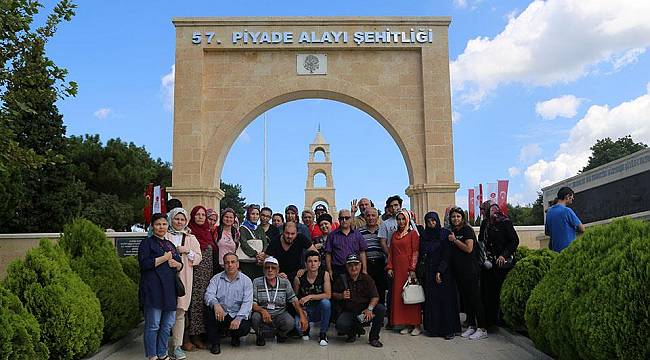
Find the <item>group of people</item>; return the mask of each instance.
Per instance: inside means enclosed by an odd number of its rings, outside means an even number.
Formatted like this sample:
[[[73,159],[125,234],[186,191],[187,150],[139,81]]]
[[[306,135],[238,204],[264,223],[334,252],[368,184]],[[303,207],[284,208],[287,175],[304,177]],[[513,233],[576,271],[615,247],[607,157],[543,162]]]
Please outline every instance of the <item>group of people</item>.
[[[214,354],[221,353],[221,337],[229,336],[232,347],[240,346],[240,338],[254,332],[257,346],[264,346],[268,338],[274,336],[279,344],[293,336],[309,340],[311,323],[319,323],[318,343],[322,346],[328,346],[328,329],[333,322],[337,334],[352,343],[365,333],[364,326],[370,326],[368,344],[381,348],[380,333],[382,327],[415,336],[424,334],[450,339],[457,335],[474,340],[486,338],[488,326],[500,324],[499,293],[519,242],[511,222],[496,204],[484,203],[481,208],[485,216],[478,237],[467,223],[465,211],[452,206],[445,215],[449,222],[447,227],[436,212],[426,213],[423,225],[417,224],[415,215],[402,207],[402,199],[396,195],[387,198],[383,217],[369,199],[353,200],[350,208],[339,211],[335,219],[322,204],[300,212],[295,205],[288,205],[283,215],[254,204],[248,206],[241,225],[234,211],[228,207],[219,213],[196,205],[189,214],[176,199],[168,200],[169,214],[154,214],[152,218],[152,235],[141,242],[138,254],[141,272],[140,300],[145,316],[144,350],[149,359],[186,358],[186,351],[208,349]],[[409,284],[420,284],[424,291],[424,302],[405,304],[401,290]],[[460,311],[467,315],[467,329],[461,332]],[[172,337],[172,349],[167,349],[170,333]]]

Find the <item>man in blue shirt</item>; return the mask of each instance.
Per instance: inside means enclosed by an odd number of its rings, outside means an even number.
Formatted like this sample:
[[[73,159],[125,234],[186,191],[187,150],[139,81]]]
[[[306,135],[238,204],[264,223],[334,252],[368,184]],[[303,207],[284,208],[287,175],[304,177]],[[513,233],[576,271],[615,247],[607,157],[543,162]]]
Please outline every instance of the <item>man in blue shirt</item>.
[[[224,255],[224,271],[215,275],[211,280],[204,296],[205,303],[211,311],[206,311],[206,332],[211,345],[211,353],[220,354],[220,346],[221,330],[226,330],[230,332],[232,346],[237,348],[240,344],[240,337],[248,335],[251,326],[250,317],[253,301],[253,288],[251,279],[239,271],[239,261],[237,255],[231,252]]]
[[[557,196],[557,203],[548,209],[546,216],[545,230],[545,234],[551,237],[549,247],[554,251],[559,252],[570,245],[575,238],[577,233],[584,233],[585,227],[572,209],[567,206],[572,204],[575,196],[574,191],[568,187],[563,187],[559,189]]]

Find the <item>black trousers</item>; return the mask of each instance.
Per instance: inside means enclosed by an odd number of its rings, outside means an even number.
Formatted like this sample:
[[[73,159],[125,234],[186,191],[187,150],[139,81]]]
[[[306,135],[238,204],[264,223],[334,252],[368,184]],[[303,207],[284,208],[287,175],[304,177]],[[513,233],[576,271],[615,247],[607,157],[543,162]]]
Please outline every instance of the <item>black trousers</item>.
[[[329,274],[332,276],[333,282],[336,282],[339,278],[341,275],[345,275],[347,271],[345,265],[338,265],[332,264],[332,270],[333,274]]]
[[[355,313],[348,311],[343,311],[338,318],[335,325],[337,332],[351,336],[356,336],[359,327],[367,326],[369,324],[372,326],[369,334],[369,340],[379,339],[379,335],[384,319],[386,312],[385,306],[381,304],[377,304],[373,310],[374,317],[370,323],[361,323],[357,317],[360,313]]]
[[[509,269],[492,268],[488,270],[482,269],[480,281],[481,285],[482,300],[485,310],[486,322],[487,326],[502,325],[502,318],[500,308],[500,295],[502,286]]]
[[[231,323],[234,319],[230,315],[226,315],[222,321],[217,321],[213,309],[206,307],[206,332],[208,341],[212,344],[220,344],[221,336],[224,329],[232,337],[240,337],[248,335],[250,331],[251,325],[250,319],[245,319],[241,320],[239,328],[236,330],[230,330],[229,328]]]
[[[473,327],[486,328],[487,326],[484,309],[481,296],[480,277],[478,273],[476,274],[463,274],[457,275],[456,280],[458,287],[464,302],[468,325]]]
[[[382,257],[377,259],[367,259],[368,271],[368,275],[374,280],[379,296],[379,304],[385,304],[386,291],[388,287],[387,282],[387,274],[385,269],[386,263]]]

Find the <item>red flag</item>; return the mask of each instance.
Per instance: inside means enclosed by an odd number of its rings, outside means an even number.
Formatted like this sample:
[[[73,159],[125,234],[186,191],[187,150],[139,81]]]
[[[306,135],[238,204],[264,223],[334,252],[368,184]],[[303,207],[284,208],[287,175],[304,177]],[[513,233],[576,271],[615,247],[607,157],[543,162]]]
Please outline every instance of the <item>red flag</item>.
[[[479,184],[479,192],[478,197],[479,201],[478,206],[480,207],[484,200],[483,185],[481,184]]]
[[[507,200],[508,186],[509,181],[507,180],[498,180],[498,204],[504,214],[508,214]]]
[[[145,196],[145,203],[143,211],[144,211],[145,229],[147,228],[151,220],[152,212],[153,185],[154,184],[150,183],[145,187],[144,198]]]
[[[475,202],[474,189],[468,189],[468,205],[469,217],[470,219],[475,220]]]
[[[161,187],[161,213],[166,214],[167,214],[166,204],[167,200],[167,196],[166,189],[165,187]]]

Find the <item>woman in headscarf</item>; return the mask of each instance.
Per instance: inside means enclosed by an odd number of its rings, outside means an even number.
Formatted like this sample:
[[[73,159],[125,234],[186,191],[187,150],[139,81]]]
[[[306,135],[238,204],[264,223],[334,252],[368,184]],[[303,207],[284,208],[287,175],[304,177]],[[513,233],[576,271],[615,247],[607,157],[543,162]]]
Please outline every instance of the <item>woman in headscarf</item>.
[[[424,217],[425,227],[421,234],[420,239],[419,263],[423,263],[422,274],[418,274],[421,278],[419,279],[425,290],[425,302],[423,306],[423,325],[425,333],[429,336],[439,336],[449,340],[453,338],[455,334],[461,331],[458,313],[457,296],[457,288],[450,267],[451,248],[448,240],[449,230],[442,228],[440,218],[436,212],[429,212]]]
[[[142,241],[139,246],[138,257],[141,279],[139,285],[139,292],[140,304],[144,311],[145,324],[144,329],[144,344],[146,356],[149,360],[162,359],[168,359],[168,340],[175,321],[175,315],[177,300],[175,283],[177,274],[183,267],[179,253],[171,242],[165,238],[168,228],[168,224],[165,214],[155,213],[152,217],[153,234]]]
[[[486,321],[488,327],[495,325],[503,325],[500,312],[500,293],[502,285],[508,273],[514,265],[514,255],[519,244],[519,239],[517,234],[510,219],[505,215],[497,204],[491,204],[489,207],[489,219],[483,232],[479,234],[479,239],[483,239],[485,246],[487,262],[481,271],[481,286],[483,303],[485,307]]]
[[[410,215],[408,210],[403,209],[398,212],[396,217],[397,225],[397,229],[393,234],[389,249],[387,270],[389,277],[393,278],[392,289],[392,294],[390,314],[390,323],[394,326],[404,326],[400,333],[404,335],[409,334],[416,336],[421,333],[420,327],[421,321],[421,308],[420,304],[404,304],[401,294],[403,285],[408,281],[414,282],[417,281],[415,273],[419,250],[419,239],[418,232],[412,227]]]
[[[258,255],[264,252],[268,243],[268,240],[263,228],[257,224],[260,217],[260,206],[255,204],[250,204],[246,209],[245,219],[239,229],[240,235],[240,241],[241,253],[246,256],[240,256],[239,260],[240,264],[240,270],[250,278],[253,279],[263,276],[262,263],[258,263]],[[255,245],[258,249],[253,248]]]
[[[193,282],[190,305],[188,313],[190,342],[183,345],[183,350],[188,351],[193,351],[195,346],[201,349],[206,348],[202,336],[206,333],[204,317],[205,306],[203,299],[206,290],[213,275],[213,258],[218,251],[210,230],[210,225],[207,219],[207,209],[200,205],[194,207],[190,214],[189,229],[199,242],[202,261],[193,268]]]
[[[217,232],[217,237],[216,242],[219,250],[218,261],[220,268],[215,270],[215,273],[222,272],[224,264],[223,256],[228,253],[235,253],[240,245],[240,236],[239,227],[235,212],[232,208],[226,208],[221,211],[220,222]]]
[[[186,355],[181,347],[183,345],[190,346],[189,337],[184,338],[185,328],[185,314],[189,307],[191,301],[193,281],[193,272],[194,266],[199,265],[202,259],[200,245],[195,236],[189,233],[188,222],[189,216],[185,209],[179,207],[171,210],[168,214],[168,219],[169,225],[166,239],[173,243],[181,257],[183,266],[179,276],[184,285],[186,293],[185,295],[177,299],[176,317],[176,321],[172,330],[173,340],[173,357],[176,359],[184,359]]]
[[[207,220],[210,226],[210,231],[212,235],[212,238],[215,240],[218,227],[219,218],[219,214],[213,209],[211,208],[207,208],[209,209],[206,209]]]
[[[452,268],[461,296],[463,300],[469,326],[467,330],[461,334],[461,337],[476,340],[486,338],[487,334],[484,309],[481,298],[480,285],[480,270],[476,254],[477,250],[476,236],[474,231],[466,222],[466,216],[464,211],[459,207],[454,207],[450,209],[449,216],[452,233],[448,235],[448,240],[452,245]]]

